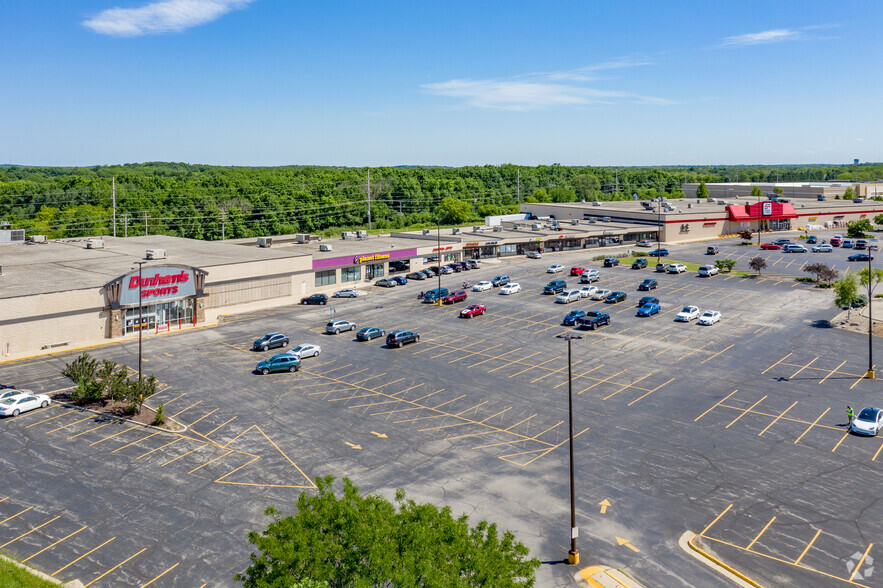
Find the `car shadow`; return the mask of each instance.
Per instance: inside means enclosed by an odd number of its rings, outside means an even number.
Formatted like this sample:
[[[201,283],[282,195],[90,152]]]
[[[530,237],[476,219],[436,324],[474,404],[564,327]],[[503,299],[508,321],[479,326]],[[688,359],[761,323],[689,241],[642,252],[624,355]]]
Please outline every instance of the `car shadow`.
[[[824,319],[820,320],[812,321],[811,326],[815,328],[834,328],[834,324],[829,320]]]

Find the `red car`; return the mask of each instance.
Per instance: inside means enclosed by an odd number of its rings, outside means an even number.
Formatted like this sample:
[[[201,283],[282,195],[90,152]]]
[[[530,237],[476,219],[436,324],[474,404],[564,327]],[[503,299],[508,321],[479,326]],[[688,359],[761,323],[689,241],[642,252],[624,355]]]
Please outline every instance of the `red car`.
[[[762,250],[777,250],[781,249],[781,246],[775,243],[769,242],[761,245],[760,248]]]
[[[468,294],[463,290],[458,290],[452,292],[446,296],[441,299],[444,304],[450,304],[461,301],[466,300]]]
[[[466,318],[472,318],[475,316],[481,315],[485,313],[487,309],[484,305],[471,305],[464,309],[460,311],[460,316]]]
[[[586,268],[578,266],[575,266],[570,269],[570,275],[573,276],[579,276],[584,272],[586,271]]]

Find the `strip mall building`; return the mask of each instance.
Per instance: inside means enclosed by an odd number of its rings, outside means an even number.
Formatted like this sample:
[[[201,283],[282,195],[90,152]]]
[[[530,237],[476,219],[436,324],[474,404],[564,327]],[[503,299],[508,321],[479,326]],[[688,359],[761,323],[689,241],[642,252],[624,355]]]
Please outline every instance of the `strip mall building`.
[[[499,260],[533,251],[549,252],[627,246],[646,239],[673,243],[711,239],[749,229],[779,231],[810,227],[840,228],[850,221],[883,215],[883,203],[866,199],[821,201],[811,197],[756,201],[736,194],[725,202],[691,198],[652,203],[638,201],[593,203],[521,204],[522,214],[487,219],[487,225],[322,241],[291,235],[262,240],[250,239],[210,242],[163,236],[97,239],[25,240],[23,230],[0,231],[0,360],[9,359],[136,336],[139,331],[154,334],[215,322],[220,315],[298,303],[301,298],[315,292],[331,293],[346,287],[370,289],[377,278],[421,269],[430,265],[470,259]]]

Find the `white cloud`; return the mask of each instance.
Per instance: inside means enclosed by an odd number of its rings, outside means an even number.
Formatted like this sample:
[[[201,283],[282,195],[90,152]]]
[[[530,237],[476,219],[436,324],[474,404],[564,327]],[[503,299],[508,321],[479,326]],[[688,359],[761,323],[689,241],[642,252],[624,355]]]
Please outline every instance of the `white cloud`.
[[[438,83],[425,84],[420,87],[427,93],[459,99],[469,106],[480,108],[519,111],[525,111],[564,106],[575,106],[595,104],[610,104],[618,102],[664,105],[673,103],[666,99],[636,95],[626,92],[595,89],[579,84],[598,80],[589,72],[645,65],[650,63],[627,60],[621,60],[562,71],[527,74],[507,79],[488,79],[482,80],[456,79]]]
[[[211,22],[232,11],[244,8],[255,0],[162,0],[136,8],[114,8],[106,10],[83,22],[84,26],[97,33],[113,36],[128,37],[175,32],[180,32],[188,28]]]
[[[727,37],[721,41],[721,46],[744,46],[775,43],[779,42],[799,40],[804,38],[800,31],[789,29],[775,29],[756,33],[751,33]]]

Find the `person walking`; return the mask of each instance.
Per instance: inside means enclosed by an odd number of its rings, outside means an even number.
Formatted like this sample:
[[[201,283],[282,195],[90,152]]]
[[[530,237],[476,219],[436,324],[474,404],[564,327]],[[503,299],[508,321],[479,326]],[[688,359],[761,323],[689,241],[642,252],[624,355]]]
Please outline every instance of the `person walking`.
[[[848,419],[848,427],[850,430],[854,420],[855,417],[854,412],[854,411],[851,406],[848,405],[846,410]]]

